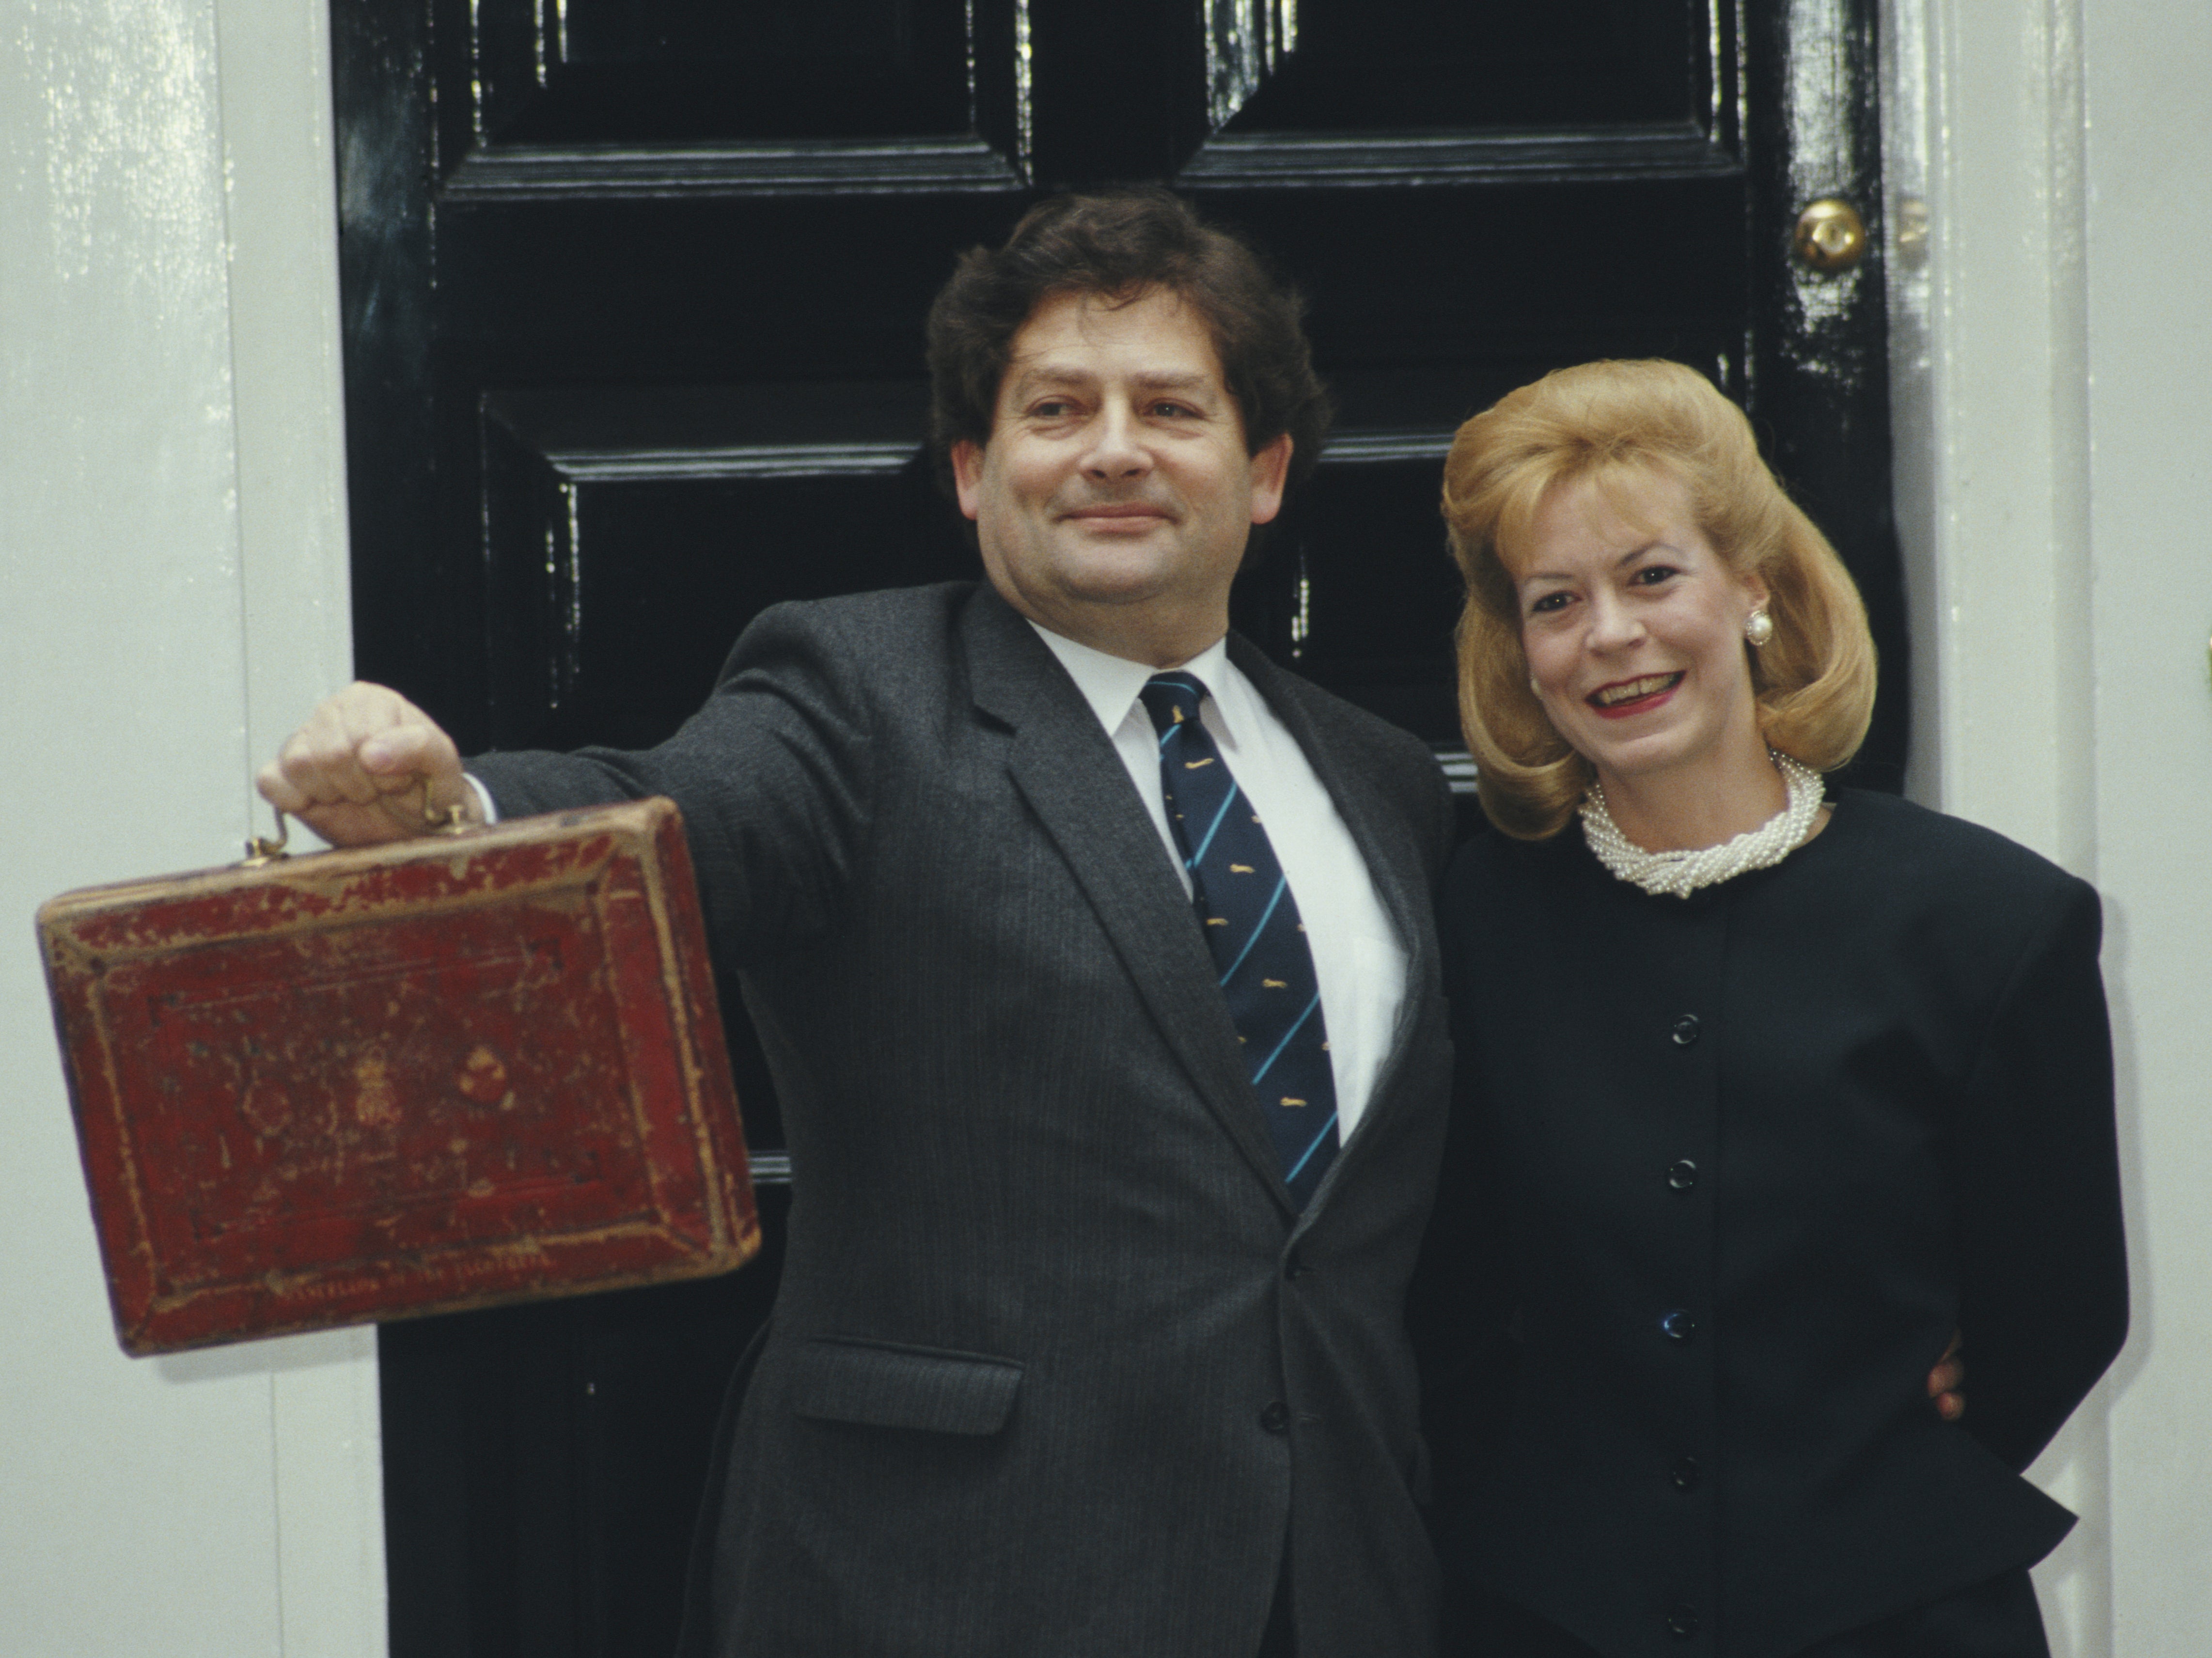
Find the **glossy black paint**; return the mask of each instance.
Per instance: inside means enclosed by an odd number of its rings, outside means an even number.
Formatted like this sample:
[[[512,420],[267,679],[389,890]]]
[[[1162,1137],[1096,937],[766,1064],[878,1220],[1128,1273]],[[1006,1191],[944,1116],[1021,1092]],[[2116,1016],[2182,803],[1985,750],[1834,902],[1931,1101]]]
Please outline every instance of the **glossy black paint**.
[[[763,1188],[763,1253],[744,1270],[720,1278],[384,1327],[380,1341],[390,1649],[395,1658],[584,1658],[600,1654],[666,1654],[672,1649],[703,1455],[728,1376],[772,1303],[788,1202],[785,1187]]]
[[[1755,80],[1773,85],[1774,95],[1753,102],[1750,138],[1751,410],[1773,465],[1814,519],[1830,537],[1862,588],[1880,656],[1882,677],[1872,731],[1847,780],[1900,793],[1910,720],[1910,667],[1901,562],[1891,501],[1889,411],[1878,78],[1878,7],[1869,0],[1824,0],[1820,5],[1750,8],[1746,39]],[[1868,253],[1853,270],[1832,276],[1808,271],[1791,258],[1788,246],[1800,211],[1825,196],[1848,200],[1868,226]]]
[[[1779,466],[1860,574],[1891,670],[1865,780],[1893,786],[1904,756],[1901,589],[1888,514],[1885,350],[1878,250],[1857,278],[1811,286],[1786,263],[1808,153],[1838,154],[1833,189],[1879,212],[1871,0],[1299,0],[1293,45],[1280,0],[1252,0],[1244,33],[1214,30],[1238,6],[1169,0],[333,0],[357,671],[398,686],[448,726],[465,747],[653,742],[696,704],[744,621],[777,599],[975,573],[973,548],[921,456],[921,315],[960,249],[998,238],[1042,190],[1132,179],[1166,179],[1255,238],[1308,295],[1317,360],[1339,402],[1338,437],[1235,595],[1237,623],[1285,662],[1443,745],[1455,741],[1449,637],[1459,600],[1435,507],[1437,465],[1459,421],[1547,368],[1600,355],[1663,355],[1696,364],[1748,405]],[[392,1649],[396,1658],[665,1653],[721,1380],[773,1297],[782,1198],[769,1189],[768,1254],[728,1280],[387,1327],[382,1343]],[[755,1145],[782,1144],[773,1090],[732,992],[733,1058]],[[1838,89],[1808,111],[1804,84]]]

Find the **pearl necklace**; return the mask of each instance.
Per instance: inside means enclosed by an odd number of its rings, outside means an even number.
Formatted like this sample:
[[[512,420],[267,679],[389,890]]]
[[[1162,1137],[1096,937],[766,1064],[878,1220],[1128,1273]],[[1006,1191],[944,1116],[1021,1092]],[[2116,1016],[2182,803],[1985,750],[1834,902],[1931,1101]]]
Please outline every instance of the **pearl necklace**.
[[[1579,808],[1585,840],[1595,855],[1613,875],[1656,896],[1669,894],[1686,898],[1693,890],[1777,864],[1808,839],[1824,799],[1820,775],[1792,757],[1770,749],[1769,756],[1784,780],[1789,802],[1773,818],[1719,845],[1703,848],[1650,852],[1627,841],[1611,817],[1601,786],[1594,779]]]

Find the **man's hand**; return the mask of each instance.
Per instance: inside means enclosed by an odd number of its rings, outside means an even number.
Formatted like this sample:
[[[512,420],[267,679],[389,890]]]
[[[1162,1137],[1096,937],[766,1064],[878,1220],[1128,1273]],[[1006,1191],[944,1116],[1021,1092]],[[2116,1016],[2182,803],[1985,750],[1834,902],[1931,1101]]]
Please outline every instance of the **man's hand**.
[[[258,790],[273,806],[296,817],[335,846],[371,845],[420,835],[448,822],[457,805],[465,823],[483,821],[476,793],[465,780],[455,745],[441,729],[400,695],[383,686],[357,682],[324,700],[257,777]]]
[[[1955,1330],[1944,1352],[1928,1376],[1927,1391],[1942,1418],[1948,1423],[1959,1420],[1965,1412],[1966,1402],[1961,1388],[1966,1369],[1961,1354],[1962,1333]]]

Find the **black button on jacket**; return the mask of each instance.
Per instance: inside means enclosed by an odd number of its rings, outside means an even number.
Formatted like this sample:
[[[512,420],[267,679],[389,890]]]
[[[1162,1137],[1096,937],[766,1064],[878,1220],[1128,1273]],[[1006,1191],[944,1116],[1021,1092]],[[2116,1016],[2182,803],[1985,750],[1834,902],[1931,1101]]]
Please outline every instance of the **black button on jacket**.
[[[1442,924],[1462,1077],[1443,1186],[1414,1308],[1427,1355],[1448,1576],[1472,1577],[1618,1658],[1680,1646],[1662,1632],[1672,1608],[1698,1608],[1701,1641],[1723,1658],[1775,1658],[2042,1557],[2072,1517],[2018,1476],[2109,1363],[2125,1332],[2125,1287],[2097,896],[2088,886],[1997,835],[1885,796],[1845,790],[1825,832],[1783,863],[1683,899],[1648,896],[1604,872],[1574,829],[1540,844],[1486,834],[1463,849],[1448,884]],[[1971,1364],[1965,1422],[1942,1424],[1925,1397],[1925,1376],[1957,1326]],[[1668,1319],[1694,1322],[1695,1339],[1664,1339]],[[1661,1174],[1695,1164],[1688,1190]]]

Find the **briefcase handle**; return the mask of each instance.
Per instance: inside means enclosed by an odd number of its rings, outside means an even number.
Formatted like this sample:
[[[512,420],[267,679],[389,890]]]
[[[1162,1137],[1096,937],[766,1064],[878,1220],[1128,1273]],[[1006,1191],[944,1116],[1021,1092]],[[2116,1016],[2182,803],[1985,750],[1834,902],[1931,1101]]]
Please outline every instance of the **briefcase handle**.
[[[236,866],[241,868],[260,867],[293,856],[286,850],[289,839],[286,811],[274,807],[277,832],[274,840],[257,835],[249,837],[246,843],[246,856]],[[428,780],[425,777],[424,826],[434,834],[455,836],[468,832],[465,805],[456,801],[441,814],[431,809],[428,803]]]

